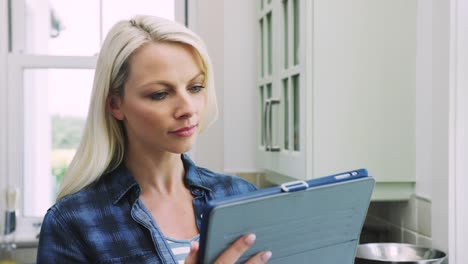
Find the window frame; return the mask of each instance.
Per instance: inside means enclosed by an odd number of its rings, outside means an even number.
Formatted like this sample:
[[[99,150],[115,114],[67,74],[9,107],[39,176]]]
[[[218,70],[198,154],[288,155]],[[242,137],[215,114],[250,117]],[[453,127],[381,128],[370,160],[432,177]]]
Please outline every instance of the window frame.
[[[24,167],[28,165],[25,161],[25,156],[23,152],[25,145],[24,122],[24,97],[23,90],[23,75],[25,70],[30,69],[94,69],[97,61],[97,57],[91,56],[61,56],[39,55],[11,54],[7,54],[8,78],[8,83],[7,87],[21,87],[21,89],[8,89],[7,94],[7,103],[8,115],[6,119],[7,127],[7,148],[9,151],[7,171],[8,179],[8,186],[17,186],[20,190],[20,198],[18,204],[18,211],[17,218],[18,224],[16,232],[17,241],[30,240],[31,232],[31,227],[36,227],[37,231],[42,219],[37,217],[28,217],[23,215],[24,203],[23,204],[25,190]]]
[[[6,56],[8,52],[9,41],[8,38],[8,23],[1,23],[4,21],[0,21],[0,120],[5,121],[8,115],[8,109],[6,105],[7,100],[6,96],[7,90],[7,77],[8,75],[5,69],[7,69],[7,60]],[[0,209],[3,211],[6,206],[4,197],[4,190],[7,186],[7,175],[8,155],[8,151],[6,147],[7,142],[6,135],[6,126],[1,124],[0,129],[0,152],[0,184],[1,188],[0,193],[2,199],[0,199]],[[8,16],[7,0],[0,0],[0,17],[3,18],[9,17]],[[4,232],[4,217],[0,217],[0,231],[2,235]]]
[[[12,48],[12,43],[21,43],[21,39],[12,39],[11,31],[18,28],[23,22],[17,19],[10,24],[10,18],[14,16],[10,7],[13,1],[9,0],[0,0],[0,17],[4,20],[0,22],[0,118],[4,124],[0,128],[0,169],[0,196],[4,197],[4,191],[8,185],[18,187],[20,191],[18,199],[17,221],[15,237],[17,243],[26,243],[37,240],[36,236],[39,232],[42,217],[27,217],[23,215],[24,183],[23,169],[25,160],[24,149],[24,108],[23,79],[24,71],[30,69],[94,69],[97,61],[97,56],[70,56],[23,54],[18,52],[22,45],[18,45],[16,50]],[[175,21],[186,24],[187,14],[186,10],[187,0],[174,0],[175,10]],[[6,207],[4,199],[0,199],[0,212]],[[3,235],[4,219],[0,217],[0,230]],[[11,87],[21,87],[15,90]]]

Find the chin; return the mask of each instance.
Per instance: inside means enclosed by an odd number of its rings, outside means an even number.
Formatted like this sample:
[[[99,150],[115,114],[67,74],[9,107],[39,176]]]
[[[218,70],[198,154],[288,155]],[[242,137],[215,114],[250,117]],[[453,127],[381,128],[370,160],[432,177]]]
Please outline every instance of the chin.
[[[171,149],[170,148],[170,152],[177,154],[180,154],[185,153],[189,151],[193,148],[193,144],[186,144],[188,145],[181,146],[177,146]]]

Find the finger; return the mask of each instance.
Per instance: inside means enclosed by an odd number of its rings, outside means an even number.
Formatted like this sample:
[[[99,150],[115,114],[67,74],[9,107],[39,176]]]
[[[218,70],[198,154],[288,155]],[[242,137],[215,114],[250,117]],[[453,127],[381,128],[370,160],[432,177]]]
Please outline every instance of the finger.
[[[271,257],[272,256],[272,252],[270,251],[263,251],[258,253],[249,259],[245,264],[260,264],[267,263]]]
[[[221,264],[222,263],[233,263],[238,260],[247,249],[251,246],[252,246],[256,238],[255,234],[249,234],[243,236],[237,240],[218,257],[215,263]]]
[[[199,244],[198,242],[192,241],[190,247],[190,251],[186,258],[185,259],[185,264],[197,264],[198,262],[198,256]]]

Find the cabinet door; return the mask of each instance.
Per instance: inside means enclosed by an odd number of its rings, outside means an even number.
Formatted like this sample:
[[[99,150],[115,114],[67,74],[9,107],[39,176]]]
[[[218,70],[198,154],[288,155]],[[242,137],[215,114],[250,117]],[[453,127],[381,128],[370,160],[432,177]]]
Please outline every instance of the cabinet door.
[[[260,67],[257,86],[259,97],[259,143],[258,154],[261,165],[265,170],[300,179],[307,179],[305,162],[306,152],[306,128],[305,124],[306,116],[306,97],[305,72],[306,66],[305,51],[305,9],[301,7],[308,1],[294,0],[260,1],[259,24],[260,37],[259,62]]]
[[[413,182],[415,173],[415,128],[416,44],[417,2],[413,0],[376,1],[372,0],[314,0],[314,50],[313,84],[314,89],[313,144],[312,152],[314,166],[313,175],[323,175],[336,171],[341,171],[364,167],[381,182]]]
[[[398,200],[407,199],[414,189],[415,165],[416,60],[417,28],[417,0],[398,0],[386,1],[364,0],[263,0],[260,6],[259,18],[260,38],[260,65],[258,83],[260,127],[258,155],[261,166],[268,172],[267,176],[278,174],[298,179],[306,179],[358,168],[367,168],[377,180],[374,196],[381,200]],[[279,177],[267,177],[275,184],[286,179]]]

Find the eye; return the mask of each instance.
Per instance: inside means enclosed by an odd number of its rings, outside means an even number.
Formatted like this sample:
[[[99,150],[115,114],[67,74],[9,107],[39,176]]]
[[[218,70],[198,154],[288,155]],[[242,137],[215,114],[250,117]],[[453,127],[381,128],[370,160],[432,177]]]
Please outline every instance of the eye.
[[[149,97],[153,100],[161,100],[165,99],[168,94],[167,92],[155,92],[157,93],[152,93]]]
[[[205,87],[200,85],[196,85],[189,88],[189,90],[193,93],[197,93],[201,91],[201,90],[205,88]]]

